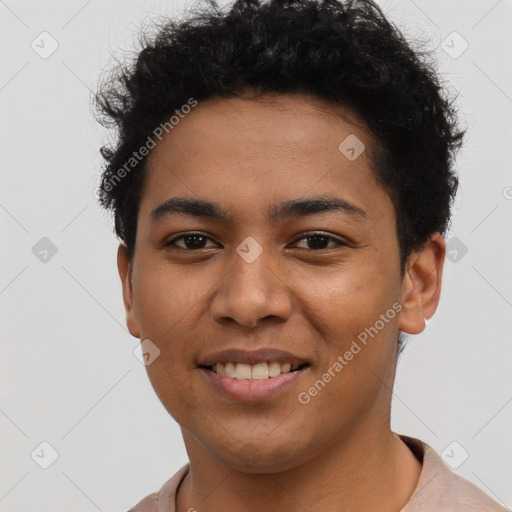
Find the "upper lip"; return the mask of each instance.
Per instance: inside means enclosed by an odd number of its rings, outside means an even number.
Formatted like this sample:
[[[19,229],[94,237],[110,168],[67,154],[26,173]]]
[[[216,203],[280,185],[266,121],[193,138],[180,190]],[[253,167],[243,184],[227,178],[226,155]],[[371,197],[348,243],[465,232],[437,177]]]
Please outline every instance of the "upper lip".
[[[249,364],[251,365],[259,363],[275,361],[281,363],[289,363],[292,365],[302,365],[309,362],[306,359],[285,351],[268,348],[262,348],[257,350],[251,351],[240,349],[229,349],[207,355],[199,359],[199,366],[212,366],[218,363],[224,364],[228,362]]]

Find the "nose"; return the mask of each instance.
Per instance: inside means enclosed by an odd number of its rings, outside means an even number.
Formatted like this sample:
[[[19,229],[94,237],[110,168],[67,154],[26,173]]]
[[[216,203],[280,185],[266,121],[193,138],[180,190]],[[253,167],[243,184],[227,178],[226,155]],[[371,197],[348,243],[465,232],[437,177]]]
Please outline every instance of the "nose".
[[[235,322],[245,327],[256,327],[260,324],[271,320],[283,322],[291,315],[291,302],[289,289],[279,271],[269,251],[264,249],[262,253],[253,261],[249,263],[235,252],[233,265],[222,280],[211,304],[211,312],[214,319],[220,323]]]

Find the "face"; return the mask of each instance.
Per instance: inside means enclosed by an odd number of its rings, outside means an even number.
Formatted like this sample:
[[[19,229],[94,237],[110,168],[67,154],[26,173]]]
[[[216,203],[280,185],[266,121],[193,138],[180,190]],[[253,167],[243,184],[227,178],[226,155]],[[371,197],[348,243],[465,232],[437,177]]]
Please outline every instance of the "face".
[[[279,95],[259,102],[246,97],[210,100],[201,103],[153,148],[147,163],[147,173],[139,211],[136,250],[130,270],[124,246],[120,246],[118,259],[130,333],[155,345],[161,353],[147,367],[149,378],[161,402],[181,427],[188,448],[250,473],[289,469],[363,432],[389,427],[390,392],[394,376],[398,329],[419,333],[437,303],[435,290],[425,284],[418,288],[413,266],[402,279],[394,209],[388,193],[377,184],[370,159],[371,136],[352,114],[332,107],[327,113],[316,100],[304,95]],[[226,361],[259,364],[258,372],[293,361],[300,369],[270,378],[252,381],[224,376],[206,367]],[[435,265],[440,255],[427,256],[416,256],[414,261]],[[239,365],[236,376],[243,377],[247,366]],[[429,302],[419,295],[430,289]],[[366,148],[358,157],[362,142]]]

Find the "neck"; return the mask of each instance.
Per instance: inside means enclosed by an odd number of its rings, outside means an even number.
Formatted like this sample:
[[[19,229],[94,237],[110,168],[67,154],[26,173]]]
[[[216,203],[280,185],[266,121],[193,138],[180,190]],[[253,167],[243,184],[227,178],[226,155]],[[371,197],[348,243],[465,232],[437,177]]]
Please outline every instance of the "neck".
[[[331,447],[324,453],[318,453],[311,459],[288,470],[264,474],[246,473],[231,468],[211,457],[209,453],[199,450],[192,437],[184,435],[190,460],[190,471],[179,489],[177,499],[177,512],[187,512],[195,509],[200,512],[212,512],[220,510],[243,510],[249,512],[264,510],[321,510],[325,512],[371,511],[394,512],[404,507],[416,488],[421,471],[421,464],[399,437],[388,429],[385,433],[358,433],[357,439],[350,439]]]

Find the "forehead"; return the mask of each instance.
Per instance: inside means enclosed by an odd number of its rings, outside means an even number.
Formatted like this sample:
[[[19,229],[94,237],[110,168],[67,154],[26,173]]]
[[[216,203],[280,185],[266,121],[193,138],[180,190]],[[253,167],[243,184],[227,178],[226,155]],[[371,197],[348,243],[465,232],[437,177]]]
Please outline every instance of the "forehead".
[[[314,96],[300,93],[267,95],[255,97],[246,92],[243,96],[231,98],[211,98],[201,102],[172,129],[151,155],[150,159],[158,158],[158,154],[167,146],[179,146],[183,148],[205,151],[219,149],[228,146],[230,153],[236,154],[237,148],[245,154],[253,148],[255,153],[263,144],[271,150],[277,146],[288,149],[298,155],[312,151],[318,156],[327,151],[336,152],[341,141],[340,137],[352,134],[374,145],[374,140],[362,119],[354,112]],[[362,159],[369,156],[367,151]]]
[[[299,94],[257,97],[245,96],[226,99],[214,98],[201,102],[162,138],[149,155],[146,169],[145,192],[142,197],[141,210],[147,214],[150,208],[174,196],[210,196],[220,202],[228,203],[236,196],[240,204],[246,199],[252,205],[265,202],[267,206],[280,200],[338,191],[345,200],[357,203],[365,195],[371,200],[378,187],[373,167],[372,151],[374,140],[361,119],[353,112],[311,96]]]

